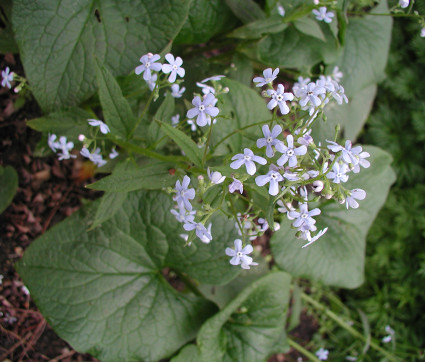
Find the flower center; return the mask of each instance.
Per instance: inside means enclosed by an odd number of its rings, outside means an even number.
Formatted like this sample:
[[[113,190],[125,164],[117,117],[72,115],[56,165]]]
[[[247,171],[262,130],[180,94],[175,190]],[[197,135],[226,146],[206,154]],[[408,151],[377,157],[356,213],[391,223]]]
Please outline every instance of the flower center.
[[[277,179],[278,175],[276,173],[272,173],[271,176],[272,177],[270,178]]]
[[[273,139],[270,135],[266,140],[267,143],[272,143]]]
[[[313,95],[313,93],[314,92],[310,91],[308,92],[307,93],[308,97],[309,96]]]
[[[203,112],[205,110],[205,106],[204,105],[200,105],[198,108],[200,112]]]
[[[178,68],[178,66],[174,64],[173,67],[172,65],[173,70],[177,70]]]
[[[280,94],[276,96],[277,101],[279,102],[283,101],[283,96]]]
[[[244,159],[247,161],[250,161],[251,160],[251,156],[247,155],[244,155]]]
[[[243,255],[243,253],[239,251],[238,253],[237,251],[237,255],[238,257],[242,257]]]
[[[265,78],[265,81],[268,83],[272,82],[272,78]]]
[[[185,193],[183,189],[181,192],[180,190],[180,196],[184,198]]]
[[[294,155],[294,150],[293,149],[289,149],[287,152],[287,156],[291,157],[292,156]]]
[[[150,67],[151,63],[150,62],[146,62],[145,67],[148,68]]]
[[[305,219],[309,216],[308,215],[307,213],[303,213],[302,215],[301,213],[301,218]]]

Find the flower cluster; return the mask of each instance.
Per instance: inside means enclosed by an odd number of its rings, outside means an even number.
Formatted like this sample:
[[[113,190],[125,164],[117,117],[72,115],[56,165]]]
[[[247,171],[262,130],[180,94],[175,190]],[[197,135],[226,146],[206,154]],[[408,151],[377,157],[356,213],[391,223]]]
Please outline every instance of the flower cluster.
[[[58,152],[58,156],[59,160],[63,160],[72,158],[76,158],[76,154],[71,154],[71,152],[74,147],[74,143],[70,141],[69,142],[65,136],[58,137],[54,134],[49,134],[48,139],[48,145],[54,153]],[[91,142],[83,135],[79,135],[79,141],[84,142],[84,144],[80,152],[83,157],[87,158],[99,167],[103,166],[108,162],[104,160],[99,147],[95,147],[91,153],[88,147]],[[107,134],[110,132],[109,128],[105,123],[100,120],[92,119],[88,119],[88,124],[93,127],[99,127],[98,130],[103,134]],[[114,146],[109,154],[109,158],[112,159],[116,158],[119,155]]]

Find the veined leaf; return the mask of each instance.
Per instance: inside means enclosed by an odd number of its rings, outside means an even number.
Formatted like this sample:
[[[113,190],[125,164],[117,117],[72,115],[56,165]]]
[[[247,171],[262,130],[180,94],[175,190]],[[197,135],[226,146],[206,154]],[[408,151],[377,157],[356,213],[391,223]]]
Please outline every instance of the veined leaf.
[[[18,186],[18,176],[14,168],[10,166],[4,167],[0,166],[0,183],[1,187],[0,200],[0,214],[7,208],[12,201],[16,193]]]

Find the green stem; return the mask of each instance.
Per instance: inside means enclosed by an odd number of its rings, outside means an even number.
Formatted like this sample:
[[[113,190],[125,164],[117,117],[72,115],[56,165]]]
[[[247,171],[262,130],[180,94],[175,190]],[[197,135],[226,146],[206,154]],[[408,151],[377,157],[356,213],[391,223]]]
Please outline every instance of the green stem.
[[[337,315],[333,312],[327,309],[327,307],[318,302],[306,294],[302,292],[300,297],[305,301],[309,303],[319,310],[325,313],[326,315],[352,335],[360,339],[364,342],[367,342],[367,337],[350,326],[342,319]],[[372,341],[369,341],[371,347],[380,352],[387,358],[391,361],[399,361],[399,359],[395,357],[379,346],[379,345]]]
[[[321,361],[313,354],[297,343],[293,340],[289,338],[288,337],[288,342],[290,346],[307,357],[308,357],[310,361],[319,362]]]
[[[211,123],[208,135],[207,141],[205,145],[205,148],[202,160],[202,166],[204,166],[206,161],[207,152],[209,147],[212,131],[213,126],[213,122],[211,120]]]
[[[358,12],[348,11],[347,14],[350,15],[363,15],[382,16],[401,17],[418,17],[416,18],[423,17],[424,16],[412,14],[399,14],[381,13],[370,13]]]

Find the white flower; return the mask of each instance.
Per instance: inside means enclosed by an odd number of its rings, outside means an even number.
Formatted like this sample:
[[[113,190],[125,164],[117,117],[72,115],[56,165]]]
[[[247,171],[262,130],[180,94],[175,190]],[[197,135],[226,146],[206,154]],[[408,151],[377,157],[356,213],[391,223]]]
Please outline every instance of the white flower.
[[[353,147],[352,152],[356,161],[356,162],[353,168],[353,172],[355,173],[359,173],[360,171],[360,166],[361,166],[365,168],[369,168],[370,166],[370,162],[365,159],[371,156],[368,152],[362,152],[362,150],[361,146],[358,146],[354,148]]]
[[[313,191],[317,193],[322,191],[324,187],[324,182],[320,180],[315,180],[317,181],[314,181],[312,185]]]
[[[207,173],[209,178],[211,182],[215,184],[219,184],[223,182],[225,180],[225,176],[221,176],[223,175],[219,172],[217,171],[213,171],[211,174],[209,167],[207,169]]]
[[[101,152],[100,148],[96,148],[96,149],[94,152],[90,153],[90,152],[86,147],[82,147],[84,148],[80,151],[80,154],[84,157],[88,158],[91,161],[96,165],[100,167],[106,164],[108,162],[106,161],[105,161],[100,153]]]
[[[294,83],[292,90],[296,97],[300,98],[300,92],[303,88],[304,90],[310,82],[310,78],[304,78],[300,76],[299,78],[298,76],[298,82]]]
[[[335,81],[340,82],[340,81],[343,77],[343,73],[340,71],[338,66],[335,66],[332,72],[331,76]]]
[[[243,186],[242,182],[238,180],[234,177],[233,176],[233,181],[229,186],[229,192],[232,193],[236,191],[239,191],[242,195],[243,191]]]
[[[2,79],[1,83],[2,87],[6,87],[7,86],[10,90],[12,86],[10,82],[12,82],[14,77],[14,73],[12,72],[10,72],[10,68],[6,66],[5,70],[2,70],[1,75],[2,75]]]
[[[177,74],[178,75],[183,78],[185,74],[185,70],[180,66],[184,63],[180,57],[176,57],[175,60],[173,55],[169,53],[169,54],[165,55],[165,59],[171,64],[163,64],[162,67],[162,72],[166,74],[171,73],[168,79],[169,83],[174,83],[176,79]]]
[[[215,89],[212,87],[206,84],[201,83],[197,82],[196,85],[201,88],[204,95],[206,95],[210,93],[215,94]]]
[[[315,353],[319,360],[327,360],[328,358],[329,351],[323,348],[321,348]]]
[[[160,71],[162,67],[162,64],[156,61],[160,59],[160,55],[156,54],[149,53],[145,55],[144,55],[140,58],[140,62],[143,64],[135,68],[135,73],[138,75],[142,73],[144,73],[142,78],[146,81],[150,80],[152,76],[151,71],[152,70],[156,71]]]
[[[177,115],[171,117],[171,123],[173,127],[176,127],[178,124],[180,119],[180,115],[179,114],[175,114]]]
[[[274,156],[274,152],[272,146],[275,146],[276,144],[282,142],[276,138],[281,134],[282,130],[281,126],[279,125],[275,125],[272,130],[271,133],[268,125],[263,125],[262,129],[264,137],[265,138],[262,138],[258,139],[256,143],[258,148],[262,148],[262,147],[266,146],[266,156],[270,158]]]
[[[106,134],[110,132],[110,130],[108,126],[103,122],[99,120],[93,119],[88,119],[89,126],[90,125],[94,127],[98,126],[100,127],[100,131],[102,134]]]
[[[147,82],[145,83],[147,83],[150,90],[153,91],[156,85],[156,82],[158,77],[157,73],[153,73],[155,74],[152,74],[150,79],[145,81]]]
[[[210,77],[204,79],[204,80],[201,81],[201,83],[205,83],[209,81],[220,81],[222,77],[223,79],[225,76],[223,75],[218,75]]]
[[[58,143],[56,143],[56,148],[61,151],[58,155],[58,159],[61,160],[73,158],[76,158],[76,155],[74,155],[70,154],[70,152],[73,148],[74,147],[74,143],[72,142],[68,142],[66,137],[65,136],[61,136]]]
[[[326,140],[326,141],[331,144],[327,146],[327,148],[336,153],[338,152],[342,152],[342,158],[345,163],[355,165],[359,162],[359,158],[356,158],[355,155],[359,155],[362,151],[362,147],[361,146],[357,146],[353,148],[350,140],[346,140],[345,145],[345,147],[342,146],[332,141]]]
[[[252,265],[253,259],[247,255],[253,252],[253,247],[250,245],[248,245],[243,248],[242,247],[242,242],[239,238],[234,241],[234,249],[228,248],[225,249],[226,256],[227,255],[232,257],[230,260],[230,264],[234,265],[238,265],[243,264],[246,266]]]
[[[392,336],[390,335],[388,335],[384,337],[383,336],[382,341],[383,343],[387,343],[391,342],[392,338]]]
[[[289,211],[296,210],[292,207],[292,203],[288,202],[285,204],[284,204],[282,200],[278,200],[277,203],[280,207],[277,210],[281,213],[287,213],[289,209]],[[286,207],[284,206],[286,205]]]
[[[279,72],[279,68],[276,68],[273,72],[271,68],[268,68],[263,71],[263,76],[265,77],[255,77],[252,82],[259,83],[255,86],[260,87],[261,87],[267,84],[272,83],[274,79],[276,79],[277,76]]]
[[[259,225],[260,225],[259,231],[264,232],[268,230],[269,229],[269,225],[266,219],[262,218],[258,218],[258,220],[257,220]]]
[[[320,86],[313,82],[311,82],[304,88],[299,89],[298,93],[298,97],[300,98],[299,104],[303,107],[308,106],[309,104],[315,107],[318,107],[321,103],[321,101],[318,95],[326,93],[326,89]]]
[[[315,224],[317,222],[311,217],[319,215],[322,211],[320,209],[316,208],[310,211],[308,211],[308,205],[307,203],[303,203],[299,205],[300,209],[300,211],[299,212],[294,210],[289,212],[288,215],[290,218],[294,219],[293,226],[297,228],[302,227],[300,226],[305,225],[310,226]]]
[[[254,162],[256,162],[263,165],[267,164],[267,160],[262,157],[254,155],[254,154],[250,149],[246,148],[244,150],[244,154],[237,154],[231,158],[235,161],[230,164],[231,169],[238,169],[243,165],[245,164],[247,173],[250,175],[254,175],[256,171],[256,167]]]
[[[333,98],[337,101],[338,104],[348,103],[348,99],[346,95],[345,96],[345,91],[343,87],[341,85],[337,85],[336,89],[335,90],[332,94]]]
[[[421,29],[420,35],[421,37],[425,37],[425,27]]]
[[[278,104],[280,110],[282,114],[288,114],[290,110],[286,103],[286,101],[291,101],[294,99],[294,95],[290,92],[286,93],[284,91],[284,86],[281,84],[279,84],[276,91],[271,89],[267,90],[267,94],[272,98],[267,105],[267,108],[270,110],[274,109]]]
[[[328,229],[328,227],[327,227],[322,230],[320,230],[312,239],[309,231],[307,231],[307,237],[308,243],[302,246],[302,248],[304,248],[312,244],[313,243],[326,233]]]
[[[382,342],[384,343],[388,343],[391,342],[395,334],[395,332],[388,324],[385,328],[385,331],[390,334],[382,338]]]
[[[179,84],[172,84],[171,87],[171,93],[172,97],[177,98],[183,97],[182,96],[186,89],[185,87],[180,88]]]
[[[320,7],[319,10],[315,9],[312,11],[318,21],[324,21],[327,23],[331,23],[334,16],[334,13],[332,12],[327,12],[327,8],[325,7]]]
[[[283,17],[285,16],[285,10],[283,6],[279,4],[277,7],[278,14]]]
[[[174,209],[170,210],[170,211],[175,217],[178,222],[183,223],[193,222],[196,211],[192,211],[188,212],[185,208],[178,208],[178,212]]]
[[[410,0],[399,0],[399,6],[402,8],[407,8],[409,6]]]
[[[205,227],[202,223],[198,223],[188,222],[183,225],[183,228],[187,231],[195,230],[196,235],[197,235],[200,240],[205,243],[209,243],[212,239],[211,230],[211,224],[209,225],[208,230]]]
[[[112,159],[117,158],[115,157],[119,156],[119,154],[116,150],[114,146],[111,150],[110,155],[109,153],[109,158]]]
[[[282,142],[276,145],[275,147],[277,151],[283,154],[277,161],[278,166],[283,166],[287,161],[289,166],[290,167],[295,167],[298,162],[296,156],[305,155],[307,151],[307,147],[304,145],[299,146],[301,147],[294,148],[293,135],[288,135],[286,139],[288,146],[287,146]]]
[[[276,167],[272,165],[270,168],[269,172],[265,175],[261,175],[256,177],[255,180],[256,184],[261,187],[268,183],[269,183],[269,194],[273,196],[277,195],[279,191],[279,182],[283,181],[283,176],[277,171]]]
[[[56,140],[57,136],[54,134],[49,134],[48,137],[48,146],[53,150],[51,151],[56,152],[59,147],[60,147],[58,142],[56,142]]]
[[[349,171],[348,168],[347,164],[343,163],[341,166],[337,161],[333,166],[332,171],[330,172],[326,175],[328,179],[332,179],[333,182],[338,184],[342,182],[347,182],[349,176],[345,174]]]
[[[314,142],[313,138],[310,134],[311,130],[308,131],[310,132],[308,132],[301,137],[298,138],[297,141],[299,143],[302,145],[306,146],[306,147],[310,145],[310,144]]]
[[[364,200],[366,196],[366,192],[364,190],[360,189],[354,189],[350,191],[350,195],[346,197],[345,201],[346,203],[346,208],[348,209],[349,207],[354,208],[358,208],[359,206],[358,202],[355,200]]]
[[[219,112],[218,108],[211,105],[216,103],[216,99],[213,94],[209,93],[205,97],[203,101],[201,101],[201,97],[197,96],[193,99],[192,103],[195,107],[191,109],[187,112],[187,116],[189,119],[193,118],[197,115],[196,124],[200,126],[204,126],[208,123],[207,116],[216,117]]]
[[[195,195],[195,190],[192,188],[188,189],[188,187],[190,183],[190,179],[186,174],[183,179],[182,183],[180,183],[180,179],[176,181],[175,190],[176,194],[173,198],[173,200],[177,202],[177,203],[180,208],[184,208],[189,211],[192,211],[192,206],[189,201],[189,200],[194,199]]]

